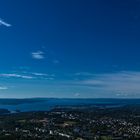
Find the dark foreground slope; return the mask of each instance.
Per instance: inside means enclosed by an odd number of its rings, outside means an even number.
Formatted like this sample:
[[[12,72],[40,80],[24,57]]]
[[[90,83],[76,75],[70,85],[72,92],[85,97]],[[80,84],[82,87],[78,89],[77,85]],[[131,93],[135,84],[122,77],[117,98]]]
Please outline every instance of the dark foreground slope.
[[[93,106],[77,106],[57,107],[49,111],[24,112],[17,113],[11,114],[0,114],[0,140],[11,140],[9,139],[16,140],[140,140],[140,105],[134,105],[130,104],[132,105],[127,105],[118,107],[108,108],[101,106],[97,107]]]

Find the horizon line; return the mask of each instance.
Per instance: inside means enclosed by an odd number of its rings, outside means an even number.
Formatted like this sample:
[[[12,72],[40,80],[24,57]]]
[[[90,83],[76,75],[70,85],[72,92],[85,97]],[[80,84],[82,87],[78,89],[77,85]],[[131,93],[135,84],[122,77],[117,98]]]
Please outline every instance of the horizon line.
[[[136,99],[134,100],[139,100],[140,98],[108,98],[104,97],[100,98],[70,98],[66,97],[68,98],[64,97],[59,98],[61,97],[31,97],[17,98],[13,97],[11,98],[0,98],[0,100],[3,99],[15,99],[19,100],[23,99],[21,100],[32,99],[76,99],[74,100],[78,99],[82,99],[81,100],[85,99],[89,100],[90,99],[94,100],[92,99],[116,99],[121,100],[119,99],[124,100],[131,100]]]

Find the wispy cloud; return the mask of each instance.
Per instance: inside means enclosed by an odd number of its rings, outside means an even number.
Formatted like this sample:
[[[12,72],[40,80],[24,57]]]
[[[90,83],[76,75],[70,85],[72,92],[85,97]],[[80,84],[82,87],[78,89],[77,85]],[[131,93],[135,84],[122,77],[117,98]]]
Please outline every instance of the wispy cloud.
[[[139,96],[140,98],[140,72],[130,71],[123,71],[119,72],[112,73],[100,74],[94,74],[90,76],[92,77],[85,78],[82,80],[77,81],[77,85],[78,84],[82,86],[85,86],[90,87],[94,90],[92,91],[98,93],[110,94],[121,97],[135,97]]]
[[[36,76],[49,76],[49,74],[44,73],[40,73],[35,72],[31,73]]]
[[[32,52],[31,54],[33,59],[37,59],[40,60],[45,58],[45,53],[42,51],[35,51],[37,52]]]
[[[0,77],[13,78],[18,78],[29,79],[33,79],[35,77],[30,76],[17,74],[13,73],[9,73],[11,74],[0,74]]]
[[[54,80],[55,75],[53,74],[42,73],[36,72],[32,72],[22,71],[24,72],[20,72],[8,73],[0,73],[0,78],[14,78],[29,79],[37,79],[44,80],[42,79],[47,80]]]
[[[0,25],[6,26],[7,27],[11,27],[12,25],[8,23],[1,19],[0,20]]]
[[[0,86],[0,90],[7,90],[9,88],[5,86]]]
[[[54,80],[55,74],[53,74],[41,73],[33,72],[35,73],[30,73],[37,78],[43,79],[46,80]]]

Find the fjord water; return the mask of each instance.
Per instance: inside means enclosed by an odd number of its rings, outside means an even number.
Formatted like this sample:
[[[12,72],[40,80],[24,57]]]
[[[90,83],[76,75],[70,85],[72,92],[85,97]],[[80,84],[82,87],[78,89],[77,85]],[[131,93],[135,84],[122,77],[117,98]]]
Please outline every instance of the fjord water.
[[[29,100],[27,99],[21,99],[23,100],[15,99],[0,99],[0,109],[9,109],[7,110],[12,111],[19,110],[23,112],[30,111],[48,111],[56,107],[63,107],[80,106],[88,106],[105,107],[118,107],[126,105],[135,104],[140,104],[140,99],[63,99],[53,98],[47,99],[49,98],[42,99],[44,98],[34,99],[34,98]]]

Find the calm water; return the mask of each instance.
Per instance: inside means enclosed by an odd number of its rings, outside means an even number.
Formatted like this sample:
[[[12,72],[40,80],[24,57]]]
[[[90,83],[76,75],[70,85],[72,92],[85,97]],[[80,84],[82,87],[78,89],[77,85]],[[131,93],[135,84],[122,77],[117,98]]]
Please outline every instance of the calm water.
[[[4,104],[4,101],[0,100],[0,108],[5,109],[7,109],[11,111],[17,110],[24,111],[47,111],[54,108],[54,107],[59,106],[72,106],[89,105],[99,106],[110,107],[116,107],[125,105],[130,104],[140,104],[140,99],[41,99],[37,100],[36,98],[36,102],[26,102],[26,98],[25,101],[21,103],[20,104],[18,100],[18,104],[16,104],[8,103]],[[6,103],[6,99],[4,99],[5,101]],[[33,100],[35,99],[30,99]]]

